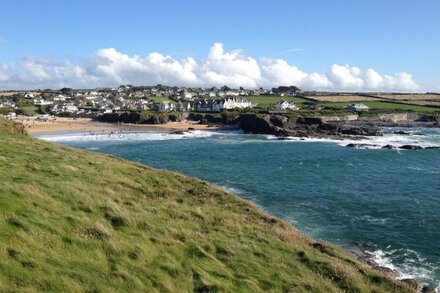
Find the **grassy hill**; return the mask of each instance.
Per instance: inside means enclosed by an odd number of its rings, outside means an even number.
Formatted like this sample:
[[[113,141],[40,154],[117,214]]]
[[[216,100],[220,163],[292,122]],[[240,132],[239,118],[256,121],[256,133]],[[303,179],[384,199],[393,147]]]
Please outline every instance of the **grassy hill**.
[[[266,215],[247,202],[199,180],[170,172],[157,170],[110,156],[78,150],[41,141],[23,135],[21,127],[0,119],[0,292],[40,292],[44,291],[83,292],[185,292],[189,291],[206,292],[256,292],[271,291],[282,292],[412,292],[405,285],[363,265],[341,250],[327,244],[316,243],[300,234],[288,224]]]

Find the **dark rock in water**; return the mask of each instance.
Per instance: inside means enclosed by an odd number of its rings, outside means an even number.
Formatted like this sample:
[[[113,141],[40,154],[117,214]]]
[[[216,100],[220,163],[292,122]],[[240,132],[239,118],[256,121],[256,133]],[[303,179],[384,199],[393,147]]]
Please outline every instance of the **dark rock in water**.
[[[363,144],[349,143],[351,144],[347,144],[346,147],[353,148],[363,148],[374,147],[378,147],[377,145],[371,144]]]
[[[190,127],[186,130],[191,131],[196,130],[194,128]]]
[[[400,131],[397,131],[393,132],[393,134],[404,135],[410,135],[411,133],[410,132]]]
[[[377,269],[376,270],[388,275],[392,276],[396,278],[399,277],[399,273],[396,271],[392,269],[385,267],[375,265],[377,266],[373,266],[373,269]]]
[[[185,134],[185,131],[179,130],[175,130],[177,131],[171,131],[170,134],[174,134],[181,135]]]
[[[436,293],[435,289],[430,287],[429,286],[425,284],[425,286],[424,284],[421,290],[422,293]]]
[[[409,278],[407,279],[402,279],[400,280],[411,288],[415,290],[418,290],[419,289],[419,285],[417,281],[414,279]]]
[[[346,135],[352,135],[371,136],[382,136],[382,134],[379,129],[378,129],[374,127],[345,127],[340,130],[340,133]]]
[[[382,149],[394,149],[396,148],[392,145],[388,145],[390,144],[383,146]]]
[[[432,146],[430,147],[425,147],[425,149],[440,149],[440,146]]]
[[[399,147],[400,149],[411,150],[419,150],[423,148],[421,146],[413,145],[404,145]]]

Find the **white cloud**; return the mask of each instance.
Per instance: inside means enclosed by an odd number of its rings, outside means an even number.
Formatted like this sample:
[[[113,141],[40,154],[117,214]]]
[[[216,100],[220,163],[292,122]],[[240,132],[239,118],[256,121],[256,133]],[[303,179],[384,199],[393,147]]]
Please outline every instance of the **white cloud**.
[[[268,58],[262,58],[258,60],[246,55],[241,50],[225,51],[222,43],[215,43],[211,48],[206,58],[199,60],[189,57],[179,60],[175,59],[171,56],[155,52],[150,53],[144,57],[140,56],[130,56],[112,48],[100,49],[81,64],[76,64],[69,60],[58,62],[46,59],[23,59],[19,62],[4,64],[0,64],[0,88],[6,89],[37,88],[58,88],[66,86],[82,88],[86,87],[109,86],[116,86],[121,84],[150,85],[159,83],[163,84],[183,86],[203,86],[207,87],[227,85],[231,87],[271,87],[283,85],[295,85],[301,88],[310,90],[379,91],[416,91],[421,88],[413,79],[412,75],[404,72],[392,74],[381,74],[371,68],[364,70],[354,66],[333,64],[325,74],[316,72],[308,73],[282,59]]]

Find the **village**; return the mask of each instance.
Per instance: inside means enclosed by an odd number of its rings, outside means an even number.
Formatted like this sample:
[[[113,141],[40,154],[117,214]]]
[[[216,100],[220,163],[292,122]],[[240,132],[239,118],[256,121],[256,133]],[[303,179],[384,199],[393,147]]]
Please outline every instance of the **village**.
[[[49,115],[65,117],[95,117],[107,113],[114,113],[126,111],[186,112],[220,112],[224,110],[243,109],[252,109],[259,105],[252,101],[248,97],[269,96],[277,96],[279,100],[268,108],[275,111],[294,111],[300,109],[291,101],[284,100],[283,97],[293,97],[299,94],[300,90],[295,87],[286,88],[283,92],[277,92],[277,89],[231,89],[226,86],[219,88],[182,88],[159,85],[146,87],[139,87],[124,85],[117,88],[113,88],[86,90],[64,88],[58,91],[50,90],[22,91],[9,93],[5,92],[0,97],[0,111],[7,117],[21,116]]]

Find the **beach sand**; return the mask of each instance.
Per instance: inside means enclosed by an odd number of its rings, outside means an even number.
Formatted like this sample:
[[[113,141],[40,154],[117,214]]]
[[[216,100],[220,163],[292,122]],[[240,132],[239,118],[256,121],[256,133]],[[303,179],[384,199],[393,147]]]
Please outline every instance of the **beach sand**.
[[[34,134],[50,132],[66,132],[70,131],[75,132],[82,131],[86,132],[107,131],[117,131],[121,130],[126,131],[162,131],[166,132],[171,131],[185,131],[189,129],[200,130],[220,130],[235,129],[238,127],[231,125],[224,125],[202,124],[195,122],[185,120],[178,122],[169,122],[165,124],[135,124],[113,123],[105,123],[92,121],[91,119],[82,118],[78,119],[68,118],[61,118],[59,117],[55,119],[50,119],[46,121],[42,121],[28,118],[16,119],[16,121],[24,124],[28,133],[30,134]]]

